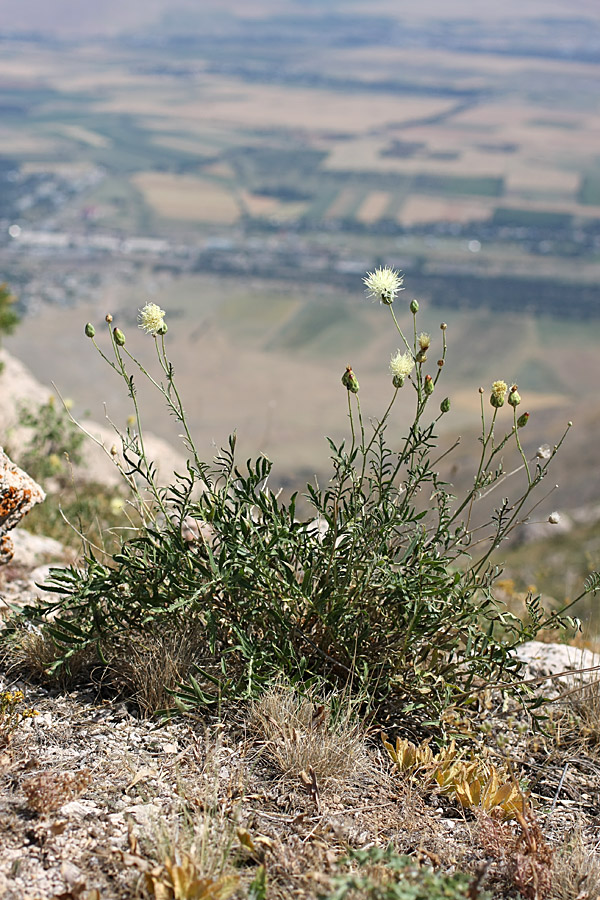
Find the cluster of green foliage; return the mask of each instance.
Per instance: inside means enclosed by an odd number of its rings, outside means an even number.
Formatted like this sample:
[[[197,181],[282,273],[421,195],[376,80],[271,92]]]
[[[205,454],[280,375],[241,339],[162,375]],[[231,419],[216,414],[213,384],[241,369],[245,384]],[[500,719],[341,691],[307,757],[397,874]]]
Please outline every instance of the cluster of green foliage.
[[[20,320],[19,316],[15,309],[16,299],[9,289],[5,282],[0,285],[0,335],[9,335],[13,332]],[[3,366],[3,362],[0,366],[0,372]]]
[[[297,495],[285,501],[268,486],[272,463],[264,457],[238,465],[235,435],[210,465],[200,458],[191,436],[165,344],[166,326],[155,305],[149,325],[160,370],[156,377],[129,352],[123,331],[109,327],[111,357],[96,342],[94,327],[86,325],[86,335],[128,388],[136,422],[122,436],[125,465],[120,469],[137,503],[141,525],[107,561],[90,550],[84,566],[54,571],[52,582],[57,599],[23,611],[56,643],[56,666],[69,666],[69,659],[86,649],[105,665],[118,658],[134,635],[195,634],[193,660],[174,700],[184,709],[256,696],[275,680],[284,678],[293,684],[316,683],[329,690],[345,686],[360,695],[381,720],[401,715],[427,728],[444,729],[448,711],[474,704],[482,688],[500,684],[533,707],[537,704],[517,677],[521,666],[513,650],[543,628],[562,623],[557,613],[545,614],[537,598],[530,600],[527,623],[507,612],[493,589],[501,570],[490,561],[493,553],[535,506],[533,497],[563,439],[546,459],[527,460],[518,435],[528,418],[517,414],[518,393],[514,387],[504,410],[505,382],[495,383],[490,405],[481,396],[481,455],[472,486],[461,499],[454,496],[440,475],[437,424],[450,409],[450,400],[434,401],[446,354],[445,324],[437,364],[426,363],[431,337],[417,332],[418,303],[411,302],[414,336],[408,342],[391,308],[395,293],[381,292],[407,351],[397,354],[391,402],[367,434],[361,410],[356,376],[349,367],[342,380],[347,392],[350,438],[338,445],[330,441],[332,476],[327,485],[307,485],[305,499],[313,513],[302,521],[297,518]],[[182,426],[189,455],[188,467],[167,487],[158,486],[153,462],[146,455],[134,376],[128,366],[150,380]],[[472,523],[476,500],[507,479],[500,454],[511,444],[521,456],[516,499],[503,498],[486,526]],[[399,390],[414,390],[416,414],[401,440],[387,434]],[[591,579],[585,591],[597,589],[597,579]]]
[[[488,893],[480,891],[473,877],[459,871],[450,874],[434,871],[431,867],[419,865],[414,858],[397,854],[391,846],[385,849],[379,848],[351,852],[344,862],[350,862],[365,870],[334,876],[332,890],[326,895],[321,895],[321,900],[350,900],[354,898],[364,900],[464,900],[475,897],[485,900],[490,897]]]
[[[22,404],[19,411],[18,424],[29,429],[29,438],[22,449],[11,449],[11,453],[28,473],[48,490],[46,501],[38,505],[28,514],[26,526],[30,532],[54,538],[67,547],[79,548],[83,539],[87,545],[96,547],[96,551],[104,558],[108,535],[114,530],[130,527],[132,523],[120,491],[100,483],[81,480],[74,475],[72,466],[81,466],[84,461],[83,447],[85,436],[73,420],[66,406],[57,403],[52,395],[47,401],[33,406]]]
[[[82,450],[84,435],[70,417],[65,409],[57,404],[52,395],[47,401],[32,407],[22,403],[19,412],[19,424],[31,429],[30,437],[20,456],[20,463],[33,478],[40,481],[49,478],[55,478],[63,485],[68,479],[68,464],[78,465],[83,461]]]

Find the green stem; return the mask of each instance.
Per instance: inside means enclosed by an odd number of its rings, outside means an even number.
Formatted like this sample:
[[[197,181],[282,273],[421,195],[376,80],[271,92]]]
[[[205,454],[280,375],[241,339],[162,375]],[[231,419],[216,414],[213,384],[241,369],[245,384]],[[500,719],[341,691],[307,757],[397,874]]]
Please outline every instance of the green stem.
[[[391,304],[388,308],[389,308],[391,315],[397,330],[401,338],[410,354],[414,356],[413,348],[411,348],[402,331],[397,320]]]
[[[351,404],[351,391],[347,390],[348,408],[348,414],[350,421],[352,438],[352,442],[351,453],[355,450],[355,431],[352,411]]]
[[[528,463],[520,442],[519,433],[519,429],[517,423],[517,407],[513,407],[514,429],[515,438],[518,449],[524,464],[527,475],[528,482],[531,486],[532,480],[531,475]]]

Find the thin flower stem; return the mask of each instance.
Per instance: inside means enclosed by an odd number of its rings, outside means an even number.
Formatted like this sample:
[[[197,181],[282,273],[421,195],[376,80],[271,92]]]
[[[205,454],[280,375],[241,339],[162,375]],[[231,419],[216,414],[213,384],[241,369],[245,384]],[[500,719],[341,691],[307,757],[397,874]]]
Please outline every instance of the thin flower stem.
[[[405,337],[401,329],[397,320],[392,306],[390,304],[389,308],[391,315],[397,330],[408,351],[414,356],[414,352]]]
[[[190,431],[182,401],[173,376],[173,368],[166,354],[165,340],[164,335],[161,335],[161,348],[159,354],[159,360],[162,354],[163,367],[168,379],[169,385],[175,396],[177,404],[176,406],[170,401],[172,407],[176,412],[178,418],[184,429],[188,448],[193,455],[195,464],[199,473],[207,484],[211,483],[208,466],[200,459],[196,446]]]
[[[355,431],[352,411],[351,402],[351,391],[347,390],[348,408],[348,414],[350,421],[351,430],[352,438],[352,442],[351,453],[355,450]]]
[[[362,417],[360,401],[357,393],[356,398],[358,414],[359,421],[361,434],[361,452],[364,458],[366,452],[365,443],[365,432]]]
[[[445,363],[447,350],[446,329],[442,329],[442,337],[443,341],[442,352],[441,360]],[[441,375],[443,366],[438,366],[438,370],[434,378],[434,385],[436,385]]]
[[[523,461],[527,475],[528,483],[531,484],[532,482],[531,474],[527,460],[522,448],[519,436],[519,429],[517,423],[517,411],[516,407],[517,406],[513,407],[514,429],[515,438],[518,449]]]

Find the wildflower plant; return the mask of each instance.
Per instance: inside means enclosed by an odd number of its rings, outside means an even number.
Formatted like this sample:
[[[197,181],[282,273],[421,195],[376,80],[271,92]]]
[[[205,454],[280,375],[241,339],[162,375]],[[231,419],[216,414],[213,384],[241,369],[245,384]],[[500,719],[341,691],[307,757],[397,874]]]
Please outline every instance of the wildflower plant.
[[[329,440],[333,475],[326,485],[308,484],[304,496],[312,511],[307,519],[297,519],[297,493],[285,502],[268,484],[273,463],[263,456],[242,466],[237,462],[235,434],[210,464],[202,460],[190,431],[167,351],[165,313],[153,303],[140,312],[140,323],[155,346],[156,371],[128,350],[126,336],[107,315],[107,342],[101,345],[91,324],[84,329],[89,340],[130,392],[134,422],[121,437],[123,462],[113,454],[138,506],[141,526],[106,563],[89,552],[83,567],[54,570],[51,584],[58,597],[22,612],[52,637],[57,649],[56,667],[68,666],[70,657],[86,648],[96,662],[112,666],[133,643],[160,633],[195,635],[187,679],[173,695],[180,709],[253,697],[283,678],[293,684],[350,689],[384,722],[403,716],[426,728],[444,729],[448,712],[473,704],[491,683],[533,705],[539,704],[520,681],[515,648],[541,629],[565,621],[557,612],[544,613],[537,597],[526,623],[511,614],[493,594],[500,571],[491,556],[540,501],[534,497],[569,428],[547,456],[528,458],[519,439],[527,418],[517,416],[517,403],[502,409],[508,385],[497,380],[489,402],[480,388],[481,415],[480,453],[471,487],[458,498],[441,475],[438,426],[450,409],[450,398],[435,400],[447,355],[447,326],[442,322],[436,363],[426,363],[437,341],[417,328],[418,302],[411,300],[412,336],[404,334],[393,308],[403,277],[392,269],[378,269],[365,278],[367,293],[387,306],[402,345],[391,362],[392,394],[380,418],[367,420],[361,410],[359,380],[349,365],[341,378],[347,397],[349,436],[339,444]],[[148,379],[182,427],[188,466],[166,488],[158,484],[154,465],[146,452],[135,380]],[[516,497],[502,499],[485,525],[473,513],[479,499],[516,480]],[[394,407],[400,390],[414,396],[413,420],[399,440]],[[511,474],[503,470],[502,453],[512,447],[521,461]],[[583,593],[599,588],[600,579],[593,576]]]

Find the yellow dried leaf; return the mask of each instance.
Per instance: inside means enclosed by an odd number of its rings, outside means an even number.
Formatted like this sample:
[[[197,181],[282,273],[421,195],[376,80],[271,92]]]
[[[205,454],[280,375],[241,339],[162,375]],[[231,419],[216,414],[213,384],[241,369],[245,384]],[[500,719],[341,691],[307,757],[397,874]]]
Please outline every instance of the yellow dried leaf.
[[[251,854],[256,854],[256,847],[249,832],[244,828],[237,828],[237,836],[242,846],[246,848]]]

